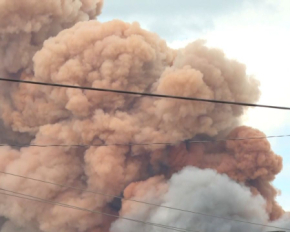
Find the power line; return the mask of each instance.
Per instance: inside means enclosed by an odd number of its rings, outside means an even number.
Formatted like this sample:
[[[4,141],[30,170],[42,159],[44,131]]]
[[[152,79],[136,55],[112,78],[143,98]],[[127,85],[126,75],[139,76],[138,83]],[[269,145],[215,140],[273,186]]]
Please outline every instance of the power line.
[[[157,204],[141,201],[137,200],[124,198],[119,196],[112,195],[101,192],[92,191],[66,185],[54,183],[52,182],[41,180],[20,175],[0,171],[0,173],[13,176],[40,182],[57,186],[59,187],[63,187],[77,190],[90,193],[97,195],[101,195],[105,197],[112,197],[123,200],[138,203],[144,204],[156,207],[164,208],[177,211],[194,214],[205,216],[209,217],[222,219],[224,220],[233,221],[241,223],[252,224],[252,225],[261,226],[278,229],[283,229],[290,230],[290,229],[285,228],[281,228],[273,226],[269,226],[264,224],[257,223],[246,221],[228,218],[199,212],[181,209]]]
[[[6,146],[15,147],[43,147],[41,148],[50,147],[99,147],[118,146],[137,146],[156,145],[174,145],[174,143],[135,143],[137,144],[132,143],[122,144],[115,143],[117,144],[101,144],[99,145],[95,144],[89,145],[91,144],[0,144],[0,147]],[[179,144],[177,143],[175,143],[175,144]]]
[[[27,200],[39,202],[48,204],[60,206],[65,208],[69,208],[79,210],[93,213],[97,214],[101,214],[107,216],[116,218],[135,222],[162,228],[178,231],[185,232],[196,232],[198,231],[194,231],[166,225],[155,223],[144,221],[139,220],[125,217],[115,215],[107,213],[101,211],[93,210],[88,209],[67,204],[55,201],[48,200],[41,198],[29,195],[16,192],[0,188],[0,190],[15,194],[17,195],[15,195],[4,193],[0,193],[0,194],[13,197],[25,199]],[[20,197],[20,196],[24,196],[25,197]]]
[[[218,100],[188,97],[169,95],[150,93],[140,92],[128,91],[112,89],[97,88],[91,87],[87,87],[77,86],[62,84],[50,83],[31,81],[14,79],[0,78],[0,81],[4,81],[20,83],[39,85],[48,86],[79,89],[86,90],[91,90],[103,92],[107,92],[133,95],[146,96],[162,98],[167,98],[192,101],[197,101],[215,103],[234,105],[246,106],[257,107],[268,108],[284,110],[290,110],[290,107],[278,106],[268,105],[256,104],[241,102],[235,102]]]
[[[62,207],[75,209],[103,215],[131,221],[139,223],[146,224],[153,226],[179,231],[188,232],[198,232],[196,231],[188,230],[180,228],[165,225],[161,224],[143,221],[138,220],[124,217],[110,214],[102,212],[102,211],[91,210],[84,208],[79,207],[66,204],[54,201],[44,199],[16,192],[0,188],[0,190],[16,194],[18,194],[14,195],[4,193],[0,193],[0,194],[8,196],[30,200],[48,204],[60,206]],[[260,226],[264,226],[268,228],[273,228],[277,229],[290,230],[290,228],[286,228],[259,224]],[[16,196],[18,195],[27,196],[25,197]]]
[[[213,140],[189,140],[179,141],[175,143],[171,142],[163,143],[162,142],[158,143],[127,143],[121,144],[123,143],[105,144],[54,144],[0,144],[0,148],[1,146],[20,147],[44,147],[42,148],[49,147],[98,147],[119,146],[139,146],[160,145],[177,145],[183,142],[192,143],[211,143],[227,141],[234,141],[249,140],[253,140],[268,139],[277,138],[290,137],[290,135],[275,135],[271,136],[251,137],[234,138],[230,138]]]
[[[290,110],[290,107],[275,106],[267,105],[255,104],[240,102],[235,102],[215,100],[197,98],[193,98],[178,96],[167,95],[148,93],[135,92],[118,90],[97,88],[76,86],[59,84],[39,82],[26,81],[22,80],[14,80],[10,79],[0,78],[0,80],[5,81],[38,85],[39,85],[70,88],[88,90],[126,94],[156,97],[165,98],[170,98],[182,100],[186,100],[207,102],[225,104],[247,106],[270,108],[277,109]],[[146,145],[172,145],[173,143],[147,143],[143,144],[116,144],[94,145],[39,145],[35,144],[25,145],[11,145],[9,146],[20,147],[35,146],[39,147],[64,146],[88,147],[95,146],[123,146]],[[290,229],[271,226],[255,223],[237,220],[216,216],[195,212],[163,206],[139,201],[135,200],[130,200],[137,202],[170,209],[199,214],[201,215],[219,218],[234,221],[273,228],[280,229],[290,230]],[[241,140],[260,139],[282,137],[290,137],[290,135],[282,135],[278,136],[255,137],[251,138],[243,138],[225,139],[210,141],[207,140],[203,141],[192,141],[190,140],[186,142],[193,143],[204,143],[221,141],[236,140]],[[108,216],[112,216],[124,219],[143,223],[147,224],[149,223],[132,219],[123,218],[118,216],[112,215],[97,211],[93,211],[89,210],[56,202],[49,201],[50,202],[59,204],[64,207],[72,207],[80,210],[84,210],[96,213],[100,213]],[[162,228],[176,229],[179,231],[189,231],[182,229],[173,227],[169,227],[153,223],[152,225],[150,222],[150,225],[158,226],[157,225],[164,227]],[[73,187],[63,185],[55,184],[59,186],[77,189]],[[46,181],[36,180],[47,183],[54,184]],[[40,198],[37,198],[41,201],[48,201]],[[0,146],[7,146],[4,144],[0,144]],[[6,190],[2,189],[3,191],[14,192]],[[92,192],[80,189],[78,189],[83,191]],[[17,194],[24,195],[19,193],[13,192]],[[98,194],[105,195],[100,193],[94,193]],[[32,196],[28,196],[34,198],[38,199]],[[120,198],[126,200],[130,199]],[[31,177],[26,179],[32,179]],[[31,199],[26,198],[30,201]],[[7,193],[3,195],[8,195]],[[14,196],[13,194],[9,196]]]

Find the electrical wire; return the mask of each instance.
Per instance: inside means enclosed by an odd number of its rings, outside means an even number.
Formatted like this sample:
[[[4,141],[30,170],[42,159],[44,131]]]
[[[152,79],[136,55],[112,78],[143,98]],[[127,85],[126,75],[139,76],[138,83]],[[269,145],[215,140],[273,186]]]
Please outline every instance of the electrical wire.
[[[0,144],[0,148],[1,146],[20,147],[71,147],[86,147],[84,148],[93,147],[97,147],[118,146],[139,146],[160,145],[177,145],[183,142],[192,143],[211,143],[229,141],[253,140],[268,139],[277,138],[290,137],[290,135],[275,135],[273,136],[253,137],[235,138],[231,138],[212,140],[189,140],[181,141],[174,143],[169,143],[171,142],[165,143],[161,143],[163,142],[157,143],[128,143],[120,144],[122,143],[108,144],[99,144],[101,145],[95,144]]]
[[[86,90],[91,90],[105,92],[145,96],[164,98],[170,98],[174,99],[196,101],[216,103],[225,104],[258,107],[269,108],[286,110],[290,110],[290,107],[278,106],[267,105],[255,104],[240,102],[235,102],[215,100],[207,99],[186,97],[169,95],[158,94],[137,92],[126,91],[118,90],[87,87],[76,86],[60,84],[19,80],[0,78],[1,81],[6,81],[20,83],[48,86],[79,89]],[[44,147],[61,146],[80,147],[103,146],[124,146],[147,145],[175,145],[172,143],[145,143],[143,144],[115,144],[93,145],[82,145],[84,144],[76,145],[39,145],[35,144],[23,145],[8,145],[14,147],[25,147],[29,146]],[[185,212],[194,213],[206,216],[212,217],[239,222],[262,226],[279,229],[290,230],[287,228],[283,228],[256,223],[232,219],[206,214],[190,211],[148,203],[135,200],[129,200],[132,201],[152,205],[157,207],[161,207]],[[108,214],[98,211],[94,211],[64,204],[57,202],[50,201],[30,196],[28,196],[37,199],[40,201],[44,201],[47,203],[51,203],[66,207],[89,211],[95,213],[104,214],[108,216],[112,216],[124,219],[138,222],[147,224],[149,223],[132,219],[124,218],[117,216]],[[201,141],[192,141],[190,140],[186,142],[193,143],[204,143],[221,141],[236,140],[241,140],[260,139],[282,137],[290,137],[290,135],[281,135],[277,136],[256,137],[250,138],[241,138],[227,139],[208,141],[209,140]],[[172,229],[180,231],[189,231],[183,229],[172,227],[168,227],[164,225],[155,224],[154,222],[149,225],[160,226],[164,228]],[[62,185],[44,181],[35,179],[33,180],[51,184],[54,184],[59,186],[64,187],[72,188],[80,190],[80,189],[69,186]],[[92,192],[93,191],[81,190],[83,191],[89,192],[97,194],[105,195],[107,194]],[[8,146],[5,144],[0,144],[0,146]],[[23,178],[31,179],[33,178],[24,177]],[[128,200],[130,199],[120,198],[124,200]],[[106,195],[112,197],[119,197],[115,196]],[[2,190],[10,192],[9,190]],[[18,194],[23,195],[25,194],[15,193]],[[26,198],[30,201],[32,199]],[[19,197],[12,195],[10,196]],[[18,175],[10,174],[16,176]]]
[[[261,226],[278,229],[283,229],[290,230],[290,229],[285,228],[281,228],[273,226],[269,226],[264,224],[257,223],[246,221],[228,218],[199,212],[187,210],[161,205],[156,204],[137,200],[124,198],[124,197],[117,196],[103,193],[104,192],[99,192],[87,190],[80,188],[70,186],[51,182],[37,179],[15,174],[0,171],[0,173],[16,177],[18,177],[26,179],[53,185],[60,187],[63,187],[67,188],[81,191],[94,194],[97,195],[101,195],[105,197],[112,197],[123,200],[138,203],[144,204],[156,207],[164,208],[177,211],[194,214],[205,216],[209,217],[222,219],[224,220],[233,221],[241,223],[252,224],[252,225]]]
[[[23,80],[13,79],[4,78],[0,78],[0,81],[5,81],[19,83],[31,84],[36,85],[49,86],[66,88],[70,88],[86,90],[91,90],[103,92],[107,92],[134,95],[145,96],[163,98],[167,98],[183,100],[194,101],[208,102],[213,103],[217,103],[233,105],[247,106],[256,107],[268,108],[284,110],[290,110],[290,107],[278,106],[268,105],[256,104],[241,102],[235,102],[218,100],[188,97],[177,96],[171,95],[157,94],[153,93],[139,92],[128,91],[112,89],[96,88],[92,87],[72,86],[74,85],[60,84],[52,83],[40,82]]]
[[[178,231],[185,232],[196,232],[198,231],[194,231],[176,227],[155,223],[144,221],[139,220],[125,217],[115,215],[107,213],[101,211],[93,210],[88,209],[67,204],[55,201],[48,200],[41,198],[21,193],[0,188],[0,190],[11,193],[13,193],[14,194],[0,193],[0,194],[24,199],[43,203],[60,206],[65,208],[69,208],[83,211],[90,212],[96,214],[101,214],[107,216],[116,218],[144,224],[162,228]],[[12,195],[15,194],[17,195]]]

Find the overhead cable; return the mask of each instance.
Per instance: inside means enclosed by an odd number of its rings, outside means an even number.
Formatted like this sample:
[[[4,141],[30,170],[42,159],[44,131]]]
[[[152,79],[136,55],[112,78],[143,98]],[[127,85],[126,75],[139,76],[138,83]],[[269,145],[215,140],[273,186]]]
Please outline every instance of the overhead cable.
[[[253,140],[268,139],[277,138],[290,137],[290,135],[274,135],[272,136],[251,137],[231,138],[230,138],[211,140],[186,140],[173,143],[174,142],[161,143],[163,142],[157,143],[125,143],[99,144],[13,144],[9,143],[5,144],[0,144],[0,148],[1,146],[20,147],[18,148],[27,147],[97,147],[118,146],[139,146],[160,145],[173,145],[171,146],[177,145],[184,142],[187,143],[210,143],[228,141],[232,141]]]
[[[233,221],[241,223],[252,224],[252,225],[261,226],[278,229],[283,229],[290,230],[290,229],[285,228],[281,228],[273,226],[269,226],[264,224],[257,223],[246,221],[228,218],[214,215],[210,214],[202,213],[194,211],[187,210],[161,205],[156,204],[137,200],[124,198],[123,197],[107,194],[104,193],[99,191],[92,191],[66,185],[51,182],[37,179],[23,176],[6,172],[0,171],[0,173],[16,177],[18,177],[43,183],[53,185],[60,187],[63,187],[71,189],[78,190],[84,192],[93,193],[91,194],[101,195],[105,197],[112,197],[123,200],[138,203],[144,204],[156,207],[164,208],[177,211],[194,214],[205,216],[209,217],[222,219],[224,220]]]
[[[13,197],[25,199],[27,200],[39,202],[52,205],[56,205],[61,207],[74,209],[89,212],[96,214],[99,214],[107,216],[116,218],[130,221],[147,225],[151,225],[151,226],[163,228],[177,231],[186,232],[196,232],[198,231],[194,231],[166,225],[155,223],[144,221],[139,220],[125,217],[115,215],[107,213],[101,211],[93,210],[88,209],[67,204],[55,201],[48,200],[41,198],[21,193],[0,188],[0,190],[11,193],[13,193],[14,194],[1,193],[0,191],[0,194]]]
[[[255,107],[270,108],[275,109],[286,110],[290,110],[290,107],[280,106],[268,105],[240,102],[224,101],[220,100],[208,99],[189,97],[178,96],[152,93],[140,92],[139,92],[112,89],[98,88],[92,87],[87,87],[72,85],[62,84],[52,83],[40,82],[23,80],[13,79],[4,78],[0,78],[0,81],[5,81],[19,83],[31,84],[36,85],[49,86],[67,88],[98,91],[103,92],[107,92],[123,94],[154,97],[163,98],[180,99],[178,100],[196,101],[205,102],[216,103],[234,105],[246,106]]]

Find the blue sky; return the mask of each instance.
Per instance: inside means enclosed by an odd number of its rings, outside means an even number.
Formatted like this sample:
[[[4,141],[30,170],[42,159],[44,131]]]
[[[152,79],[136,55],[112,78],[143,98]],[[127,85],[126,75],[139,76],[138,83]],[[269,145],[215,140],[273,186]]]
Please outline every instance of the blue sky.
[[[287,138],[275,139],[280,141],[275,141],[275,143],[272,147],[275,152],[283,157],[283,167],[284,165],[282,172],[279,174],[274,182],[275,187],[276,187],[282,191],[282,194],[278,198],[279,203],[283,206],[285,210],[290,211],[290,182],[289,184],[290,176],[290,155],[289,153],[290,149],[289,142],[289,138],[285,137]],[[290,128],[290,126],[286,126],[288,127],[278,129],[276,134],[289,134]]]
[[[288,102],[290,98],[289,84],[290,80],[289,56],[290,52],[290,21],[289,17],[290,5],[290,0],[250,0],[232,1],[224,0],[220,1],[212,0],[181,0],[177,1],[169,0],[150,0],[146,1],[126,0],[121,1],[105,0],[103,14],[99,17],[99,21],[106,21],[116,18],[129,22],[138,21],[143,28],[156,32],[167,41],[170,46],[176,48],[184,46],[188,43],[200,38],[207,40],[209,46],[219,47],[224,50],[228,57],[236,59],[246,64],[248,73],[260,80],[262,93],[260,103],[266,104],[290,106]],[[257,128],[270,135],[290,134],[290,112],[280,110],[260,109],[256,108],[250,111],[244,119],[244,123]],[[279,174],[274,182],[276,188],[280,189],[282,193],[278,200],[285,210],[290,211],[290,137],[270,139],[274,151],[283,157],[284,165],[283,171]]]

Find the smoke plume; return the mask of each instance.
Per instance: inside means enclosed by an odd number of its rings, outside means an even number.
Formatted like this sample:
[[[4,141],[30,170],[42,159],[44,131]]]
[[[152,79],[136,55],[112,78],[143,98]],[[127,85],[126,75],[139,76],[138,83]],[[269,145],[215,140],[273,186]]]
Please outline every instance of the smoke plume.
[[[221,220],[124,201],[120,201],[112,195],[225,217],[263,223],[270,223],[288,226],[290,220],[275,200],[278,191],[270,184],[282,168],[282,158],[274,153],[266,139],[254,140],[236,140],[207,143],[189,143],[188,140],[208,140],[265,136],[262,132],[252,128],[241,126],[241,118],[247,111],[247,107],[211,103],[126,95],[102,92],[2,82],[0,88],[0,135],[1,143],[51,145],[90,144],[97,145],[92,147],[58,146],[13,148],[7,145],[0,148],[0,171],[104,193],[111,196],[96,195],[83,191],[59,187],[4,174],[0,174],[0,188],[79,207],[166,225],[202,231],[246,231],[250,230],[263,231],[262,227]],[[173,50],[157,35],[142,29],[138,23],[129,24],[118,20],[102,23],[94,19],[100,12],[103,2],[99,0],[50,0],[40,1],[30,0],[20,2],[0,0],[0,74],[5,77],[24,80],[141,92],[173,95],[238,102],[256,103],[260,97],[259,81],[246,74],[246,65],[227,58],[221,50],[207,47],[205,41],[198,40],[179,50]],[[99,232],[136,231],[143,226],[112,217],[0,195],[1,232],[27,231],[32,232]],[[145,226],[143,231],[152,231],[151,226]],[[173,145],[157,144],[153,143],[170,143]]]
[[[268,217],[264,209],[265,201],[260,195],[256,196],[252,196],[250,190],[244,186],[238,184],[225,175],[218,175],[215,171],[207,169],[202,170],[192,167],[187,167],[177,174],[174,174],[168,182],[161,177],[153,177],[147,181],[129,185],[125,191],[125,197],[131,199],[135,199],[152,202],[162,205],[195,212],[201,212],[221,217],[231,218],[237,220],[244,220],[261,223],[267,223]],[[132,218],[138,218],[143,220],[195,231],[246,231],[247,229],[251,231],[262,231],[263,228],[234,221],[227,221],[195,214],[162,208],[158,208],[145,205],[140,206],[133,202],[125,201],[120,215]],[[152,231],[156,228],[147,225],[142,228],[142,225],[119,219],[112,226],[112,231],[116,232],[127,231]]]
[[[1,37],[0,48],[0,60],[1,58],[0,71],[0,75],[15,74],[22,70],[29,68],[32,68],[32,58],[35,52],[40,49],[47,38],[54,36],[63,29],[70,27],[77,22],[92,19],[100,13],[100,9],[102,5],[102,0],[78,0],[74,1],[68,0],[46,0],[42,1],[32,0],[21,1],[15,0],[0,0],[0,33]]]

